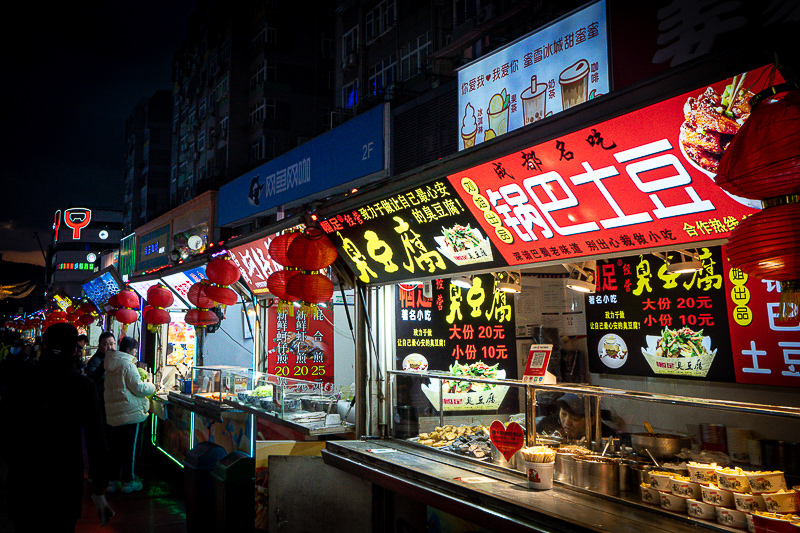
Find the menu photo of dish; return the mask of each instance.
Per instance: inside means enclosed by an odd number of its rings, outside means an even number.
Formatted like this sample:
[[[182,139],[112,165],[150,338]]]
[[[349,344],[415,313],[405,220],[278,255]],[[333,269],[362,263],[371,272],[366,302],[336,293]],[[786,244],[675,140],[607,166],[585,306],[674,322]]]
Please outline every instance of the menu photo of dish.
[[[421,387],[424,394],[435,408],[439,410],[440,402],[444,411],[468,410],[497,410],[502,403],[510,387],[503,385],[465,381],[450,378],[445,380],[431,379],[429,384],[423,384]],[[498,364],[488,365],[481,360],[471,364],[462,364],[455,362],[450,367],[449,372],[457,376],[474,377],[502,380],[506,378],[506,371],[498,368]]]
[[[624,365],[628,357],[628,348],[623,338],[616,334],[612,333],[603,336],[598,344],[598,353],[602,362],[610,368],[618,368]]]
[[[493,255],[490,241],[482,234],[478,228],[472,228],[470,224],[464,225],[458,223],[448,228],[442,226],[442,235],[434,237],[440,253],[454,264],[459,266],[492,261]]]
[[[662,332],[661,336],[646,335],[647,347],[642,347],[642,353],[655,374],[684,375],[702,377],[706,377],[716,354],[717,350],[711,348],[711,339],[703,334],[703,329],[696,331],[687,327],[676,329],[665,327]]]

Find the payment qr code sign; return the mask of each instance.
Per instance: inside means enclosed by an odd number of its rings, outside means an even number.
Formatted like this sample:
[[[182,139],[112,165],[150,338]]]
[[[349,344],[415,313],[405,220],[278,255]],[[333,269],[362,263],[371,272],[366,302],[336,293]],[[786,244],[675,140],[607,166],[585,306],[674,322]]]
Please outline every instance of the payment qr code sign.
[[[523,382],[534,383],[543,383],[553,346],[549,345],[533,345],[530,347],[528,360],[523,377]]]

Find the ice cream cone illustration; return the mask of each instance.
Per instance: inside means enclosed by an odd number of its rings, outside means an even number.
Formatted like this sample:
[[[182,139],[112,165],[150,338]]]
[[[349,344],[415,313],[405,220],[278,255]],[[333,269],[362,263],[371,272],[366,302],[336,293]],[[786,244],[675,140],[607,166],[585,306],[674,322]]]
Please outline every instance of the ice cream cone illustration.
[[[462,120],[461,134],[464,146],[465,149],[474,146],[477,132],[477,122],[475,116],[475,111],[471,104],[467,103],[464,116]]]
[[[497,136],[507,133],[508,129],[509,108],[510,98],[504,87],[501,93],[493,95],[490,100],[487,112],[489,123],[489,129],[493,130]]]

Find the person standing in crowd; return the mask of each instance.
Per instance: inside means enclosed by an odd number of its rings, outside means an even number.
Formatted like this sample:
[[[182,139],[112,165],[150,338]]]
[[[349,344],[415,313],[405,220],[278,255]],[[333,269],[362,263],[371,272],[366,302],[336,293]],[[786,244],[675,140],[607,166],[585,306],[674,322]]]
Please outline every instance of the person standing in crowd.
[[[94,381],[74,371],[74,358],[77,347],[77,330],[72,324],[52,324],[44,333],[42,352],[37,363],[30,371],[31,380],[8,382],[8,394],[0,405],[0,424],[18,437],[0,439],[0,450],[8,467],[8,509],[10,517],[15,525],[14,532],[74,531],[81,514],[84,491],[84,464],[83,441],[85,437],[88,460],[98,473],[93,489],[93,499],[101,513],[101,523],[113,514],[103,496],[108,481],[102,473],[107,451]],[[30,394],[30,383],[35,383],[40,393]],[[58,491],[46,496],[48,484]]]
[[[105,403],[107,423],[112,426],[111,441],[112,452],[109,475],[110,480],[108,491],[114,491],[118,489],[125,493],[142,490],[143,486],[141,479],[135,476],[135,461],[140,424],[146,420],[149,410],[149,396],[155,393],[155,385],[143,380],[136,365],[137,359],[138,341],[131,337],[124,337],[120,343],[118,351],[111,350],[106,353],[104,365],[106,370]],[[117,475],[122,485],[116,484]]]
[[[111,431],[111,426],[107,424],[104,400],[104,391],[105,375],[104,360],[108,351],[116,349],[116,342],[114,334],[108,330],[100,334],[98,341],[98,347],[96,352],[90,359],[84,369],[84,373],[96,384],[100,409],[107,441],[110,441]],[[88,476],[90,480],[94,480],[96,473],[91,465],[90,465]]]

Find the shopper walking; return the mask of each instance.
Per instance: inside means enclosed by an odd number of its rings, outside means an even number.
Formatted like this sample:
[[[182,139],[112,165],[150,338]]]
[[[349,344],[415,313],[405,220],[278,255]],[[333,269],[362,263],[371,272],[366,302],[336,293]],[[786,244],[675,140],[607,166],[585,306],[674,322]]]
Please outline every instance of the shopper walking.
[[[81,514],[84,489],[84,466],[83,441],[85,437],[87,455],[90,465],[105,465],[107,452],[95,384],[85,376],[75,372],[73,359],[77,346],[77,330],[73,325],[61,323],[50,325],[44,334],[42,353],[27,380],[10,380],[0,408],[0,426],[8,431],[0,441],[0,450],[8,467],[8,510],[16,532],[73,531]],[[104,475],[95,479],[93,499],[101,513],[101,522],[105,523],[113,512],[108,509],[103,494],[108,483]],[[31,384],[36,384],[36,392],[32,393]],[[95,467],[99,474],[102,468]]]
[[[149,396],[155,393],[155,386],[151,383],[143,381],[136,364],[137,359],[138,341],[131,337],[126,337],[121,340],[118,351],[111,350],[106,353],[104,365],[106,370],[105,403],[107,423],[112,426],[111,437],[111,457],[109,477],[112,481],[109,485],[110,492],[118,489],[126,493],[141,490],[143,486],[141,480],[135,476],[135,461],[140,424],[146,420],[149,409]],[[117,485],[117,475],[122,485]]]

